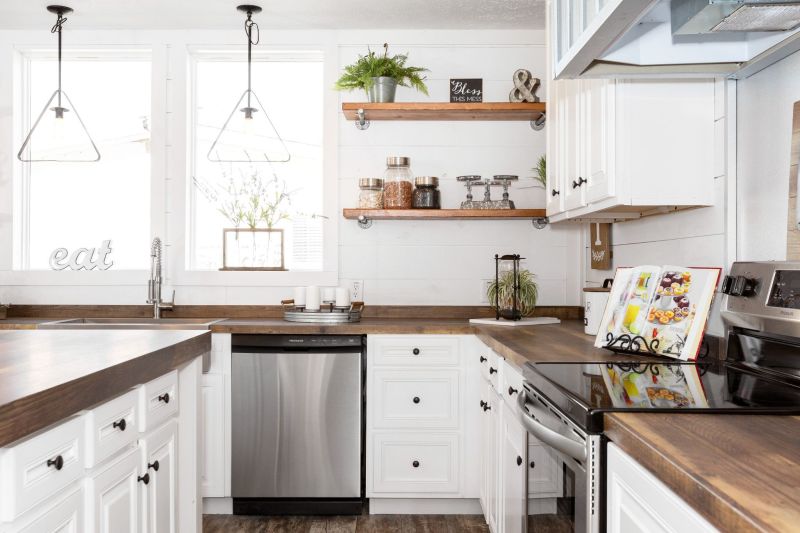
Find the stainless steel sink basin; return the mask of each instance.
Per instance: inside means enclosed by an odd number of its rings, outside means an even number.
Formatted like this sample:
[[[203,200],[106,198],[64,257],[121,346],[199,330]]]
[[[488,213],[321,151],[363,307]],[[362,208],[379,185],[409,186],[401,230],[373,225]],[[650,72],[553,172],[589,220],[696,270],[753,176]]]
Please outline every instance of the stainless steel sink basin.
[[[206,330],[213,324],[222,319],[187,318],[77,318],[43,323],[39,325],[39,329],[166,329],[189,330]]]
[[[43,323],[38,325],[38,329],[66,329],[79,330],[83,329],[130,330],[207,330],[213,324],[224,319],[185,318],[77,318]],[[210,352],[203,354],[202,368],[206,374],[210,367]]]

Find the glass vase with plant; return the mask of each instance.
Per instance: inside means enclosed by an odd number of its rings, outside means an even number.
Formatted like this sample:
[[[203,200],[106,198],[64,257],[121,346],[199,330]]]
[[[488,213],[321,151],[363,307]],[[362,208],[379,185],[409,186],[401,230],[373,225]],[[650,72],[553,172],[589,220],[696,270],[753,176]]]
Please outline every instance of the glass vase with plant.
[[[407,65],[408,54],[388,55],[388,43],[383,43],[384,52],[381,56],[368,49],[367,55],[360,55],[356,62],[344,67],[344,71],[335,84],[336,90],[365,90],[370,102],[393,102],[397,85],[414,88],[427,96],[428,92],[423,73],[429,69]]]
[[[517,271],[517,280],[518,290],[516,300],[516,309],[520,316],[510,316],[513,314],[515,285],[514,272],[510,270],[500,273],[497,279],[489,284],[487,291],[487,297],[492,307],[500,312],[500,317],[513,320],[532,315],[538,299],[538,286],[534,280],[535,275],[526,269]]]

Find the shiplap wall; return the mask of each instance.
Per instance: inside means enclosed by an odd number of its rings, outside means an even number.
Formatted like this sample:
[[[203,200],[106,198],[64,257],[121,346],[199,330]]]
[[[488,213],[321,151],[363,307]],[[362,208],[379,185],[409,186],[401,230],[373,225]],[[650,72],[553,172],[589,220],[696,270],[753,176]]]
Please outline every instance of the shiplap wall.
[[[483,301],[483,280],[494,277],[494,253],[519,253],[526,258],[525,267],[538,275],[541,305],[579,304],[579,232],[575,227],[565,226],[535,230],[529,221],[376,221],[369,230],[361,230],[354,221],[342,221],[339,228],[340,276],[344,281],[363,279],[367,301],[375,303],[477,305]],[[351,122],[340,120],[339,178],[340,207],[355,207],[358,177],[383,176],[386,155],[409,155],[414,174],[440,176],[443,208],[457,208],[465,196],[465,189],[455,178],[464,174],[515,174],[528,179],[537,158],[545,152],[545,131],[533,131],[527,122],[373,122],[367,131],[358,131]],[[545,71],[545,49],[542,41],[514,44],[478,43],[466,32],[463,39],[445,45],[398,41],[391,44],[393,52],[409,52],[411,64],[428,66],[429,97],[399,87],[397,101],[448,101],[450,77],[483,77],[484,101],[507,101],[513,72],[522,66],[542,78]],[[518,207],[545,207],[544,190],[513,187],[512,196]],[[340,46],[340,64],[349,64],[372,43]],[[342,94],[342,101],[360,101],[362,94]],[[529,188],[535,182],[524,178],[519,185]],[[482,198],[482,190],[474,190],[475,198]],[[544,101],[546,94],[542,88],[539,94]],[[499,199],[500,189],[492,192]]]
[[[598,286],[606,278],[614,278],[613,268],[646,264],[654,265],[701,266],[728,268],[735,257],[735,217],[736,205],[732,200],[735,195],[735,165],[729,164],[728,153],[735,148],[734,140],[729,137],[735,133],[735,117],[729,104],[735,98],[733,82],[718,80],[715,84],[714,186],[714,206],[688,210],[612,224],[611,232],[612,256],[612,270],[591,270],[591,260],[588,224],[583,233],[583,268],[587,286]],[[710,327],[711,332],[720,333],[721,329],[717,307],[721,299],[715,298]]]

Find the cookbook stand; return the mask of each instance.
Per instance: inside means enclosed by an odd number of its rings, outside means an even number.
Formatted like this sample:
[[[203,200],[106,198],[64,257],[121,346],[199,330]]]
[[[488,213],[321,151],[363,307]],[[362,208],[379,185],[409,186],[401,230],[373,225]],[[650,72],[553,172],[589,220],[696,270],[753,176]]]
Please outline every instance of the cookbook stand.
[[[632,355],[640,356],[643,355],[648,355],[661,356],[657,351],[659,343],[659,339],[654,339],[648,343],[646,339],[638,335],[633,336],[625,334],[615,337],[610,331],[606,337],[606,345],[603,347],[617,354]]]

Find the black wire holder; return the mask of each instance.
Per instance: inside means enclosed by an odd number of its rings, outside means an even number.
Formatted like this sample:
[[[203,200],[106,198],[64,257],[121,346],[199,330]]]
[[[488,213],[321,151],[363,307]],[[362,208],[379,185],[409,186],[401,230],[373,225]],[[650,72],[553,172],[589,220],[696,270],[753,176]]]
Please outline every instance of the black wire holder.
[[[648,343],[646,339],[638,335],[632,336],[628,334],[624,334],[616,337],[610,331],[606,337],[606,345],[603,347],[617,354],[638,355],[653,355],[660,356],[657,350],[659,343],[659,339],[654,339]]]

